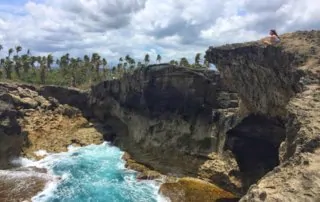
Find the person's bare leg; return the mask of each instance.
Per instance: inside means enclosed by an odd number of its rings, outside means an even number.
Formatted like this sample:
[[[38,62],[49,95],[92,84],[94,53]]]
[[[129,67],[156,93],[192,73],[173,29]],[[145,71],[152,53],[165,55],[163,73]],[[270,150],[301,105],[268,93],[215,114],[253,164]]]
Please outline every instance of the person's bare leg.
[[[264,39],[263,43],[268,45],[272,45],[271,40],[269,39],[265,40]]]

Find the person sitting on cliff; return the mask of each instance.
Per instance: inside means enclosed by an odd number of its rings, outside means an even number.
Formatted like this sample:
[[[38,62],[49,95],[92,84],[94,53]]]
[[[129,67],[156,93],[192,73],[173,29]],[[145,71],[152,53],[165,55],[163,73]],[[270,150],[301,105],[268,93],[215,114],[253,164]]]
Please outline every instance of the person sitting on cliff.
[[[271,29],[269,33],[269,35],[271,36],[267,37],[268,38],[264,40],[263,43],[269,45],[274,45],[278,43],[280,43],[280,38],[277,33],[276,30],[272,29]]]

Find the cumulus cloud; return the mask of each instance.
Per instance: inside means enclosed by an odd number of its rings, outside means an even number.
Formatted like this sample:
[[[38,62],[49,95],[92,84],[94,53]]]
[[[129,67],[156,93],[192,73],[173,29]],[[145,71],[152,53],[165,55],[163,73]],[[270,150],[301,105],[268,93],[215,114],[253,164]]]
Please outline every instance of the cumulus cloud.
[[[50,53],[59,56],[67,52],[75,56],[81,56],[94,52],[98,52],[109,60],[116,62],[119,57],[129,54],[138,61],[143,59],[144,54],[149,53],[154,61],[157,54],[161,54],[164,61],[186,57],[192,59],[197,52],[204,53],[208,46],[244,41],[255,40],[267,34],[269,29],[273,28],[277,29],[279,33],[288,32],[304,29],[320,29],[320,1],[316,0],[223,0],[124,0],[20,0],[20,3],[0,2],[0,42],[5,49],[20,45],[36,54],[44,55]],[[0,56],[7,53],[3,51]]]

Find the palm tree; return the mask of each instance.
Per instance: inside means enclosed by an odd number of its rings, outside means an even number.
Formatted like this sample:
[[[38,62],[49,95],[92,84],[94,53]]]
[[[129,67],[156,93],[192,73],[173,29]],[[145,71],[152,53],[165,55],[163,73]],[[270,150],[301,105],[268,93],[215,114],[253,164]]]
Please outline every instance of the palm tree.
[[[91,58],[91,62],[96,71],[97,75],[99,74],[99,68],[101,63],[100,59],[100,55],[97,53],[93,53]]]
[[[39,64],[40,62],[40,78],[41,84],[45,84],[46,78],[46,69],[47,69],[46,65],[48,64],[46,56],[40,57],[39,55],[38,60]]]
[[[142,64],[140,60],[137,64],[137,68],[141,68],[142,66]]]
[[[4,61],[2,58],[0,61],[0,67],[1,69],[4,63]],[[0,43],[0,52],[3,48],[3,47]],[[0,69],[1,70],[0,73],[1,73],[0,78],[2,78],[2,70]]]
[[[11,54],[13,53],[13,49],[11,48],[9,49],[8,50],[8,56],[10,59]]]
[[[120,62],[117,67],[117,74],[119,78],[123,73],[124,71],[124,65],[127,63],[125,63],[123,66]]]
[[[106,79],[107,77],[108,70],[107,65],[108,64],[106,59],[104,57],[102,60],[103,74],[103,79]]]
[[[76,69],[78,65],[78,61],[74,58],[71,58],[70,62],[71,74],[71,86],[74,87],[76,86]]]
[[[200,60],[201,54],[199,53],[197,53],[195,57],[195,64],[198,65],[200,64]]]
[[[117,69],[114,65],[112,68],[112,72],[114,75]]]
[[[128,63],[126,62],[124,62],[123,67],[125,70],[127,67]]]
[[[18,78],[22,77],[20,75],[20,70],[22,66],[20,59],[18,55],[16,55],[13,57],[14,65],[14,69],[17,76]]]
[[[130,64],[131,57],[128,55],[125,56],[125,61]]]
[[[51,69],[51,65],[55,62],[54,61],[52,54],[50,54],[47,56],[46,63],[47,61],[46,66],[47,69]]]
[[[6,78],[9,79],[13,78],[12,77],[12,75],[13,61],[11,61],[9,57],[8,55],[3,63],[4,63],[4,69],[6,74]]]
[[[2,68],[5,62],[5,61],[2,57],[0,60],[0,68]],[[0,78],[2,78],[3,73],[1,69],[0,75],[1,73]],[[0,44],[0,46],[1,46],[1,45]]]
[[[172,61],[168,62],[172,65],[179,65],[178,61],[174,60],[170,60]]]
[[[102,60],[103,69],[105,69],[107,65],[107,61],[104,57]]]
[[[84,60],[84,68],[86,72],[86,74],[85,72],[86,78],[90,78],[91,79],[91,71],[90,66],[91,68],[90,63],[90,57],[88,55],[84,55],[83,62]],[[91,82],[91,80],[89,81]]]
[[[89,63],[90,61],[90,59],[88,55],[84,55],[84,59],[83,59],[85,63]]]
[[[144,58],[145,65],[148,65],[150,61],[150,57],[149,54],[146,54]]]
[[[21,55],[23,56],[21,57],[23,69],[25,74],[28,73],[28,72],[30,68],[31,59],[30,59],[28,54],[23,54],[25,55]]]
[[[130,58],[129,63],[130,66],[128,67],[132,70],[131,71],[135,68],[135,60],[132,58]]]
[[[161,61],[161,59],[162,59],[160,55],[158,53],[156,61],[158,61],[159,65]]]
[[[17,46],[15,47],[16,53],[17,57],[19,53],[21,50],[22,52],[22,47],[21,46]]]
[[[184,56],[183,58],[181,58],[179,66],[180,65],[181,66],[187,67],[191,66],[190,65],[188,61]]]

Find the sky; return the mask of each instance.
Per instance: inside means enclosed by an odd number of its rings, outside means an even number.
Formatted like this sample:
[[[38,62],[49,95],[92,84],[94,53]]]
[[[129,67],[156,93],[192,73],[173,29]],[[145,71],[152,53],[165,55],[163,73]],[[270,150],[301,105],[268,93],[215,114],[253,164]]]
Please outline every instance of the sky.
[[[320,29],[320,0],[0,0],[0,43],[4,48],[0,53],[0,57],[7,53],[7,48],[21,45],[26,52],[29,48],[33,55],[46,55],[50,53],[57,57],[67,53],[77,57],[97,52],[112,63],[128,54],[138,61],[143,59],[146,53],[150,54],[151,61],[155,61],[157,53],[161,55],[163,63],[173,59],[178,60],[182,57],[186,57],[193,62],[195,54],[199,52],[203,56],[208,46],[218,46],[223,44],[256,40],[267,35],[270,29],[277,29],[278,34],[300,30]]]

